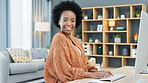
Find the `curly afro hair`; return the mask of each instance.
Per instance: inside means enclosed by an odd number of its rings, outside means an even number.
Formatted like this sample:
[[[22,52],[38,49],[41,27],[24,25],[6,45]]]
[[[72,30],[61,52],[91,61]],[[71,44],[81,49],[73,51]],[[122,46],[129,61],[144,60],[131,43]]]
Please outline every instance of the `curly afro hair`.
[[[83,13],[80,6],[76,3],[73,1],[62,1],[54,7],[52,11],[52,19],[53,23],[57,26],[56,27],[60,28],[60,24],[59,26],[58,23],[60,19],[61,15],[63,11],[69,10],[75,13],[76,17],[76,24],[75,28],[79,26],[81,23],[81,21],[83,17],[82,18],[82,13]]]

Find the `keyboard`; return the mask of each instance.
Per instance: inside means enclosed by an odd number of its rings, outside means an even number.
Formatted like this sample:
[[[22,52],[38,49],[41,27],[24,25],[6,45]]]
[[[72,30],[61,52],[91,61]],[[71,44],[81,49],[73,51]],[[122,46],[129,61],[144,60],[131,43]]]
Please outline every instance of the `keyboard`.
[[[114,74],[114,76],[109,77],[111,78],[107,78],[99,79],[101,81],[105,80],[103,81],[111,81],[112,82],[122,78],[126,76],[125,74]]]
[[[148,74],[148,69],[144,69],[139,73],[142,74]]]

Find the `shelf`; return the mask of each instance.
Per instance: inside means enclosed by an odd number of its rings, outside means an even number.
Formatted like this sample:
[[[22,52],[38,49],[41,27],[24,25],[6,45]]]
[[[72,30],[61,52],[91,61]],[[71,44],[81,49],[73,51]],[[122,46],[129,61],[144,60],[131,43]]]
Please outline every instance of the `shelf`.
[[[85,33],[103,33],[103,31],[82,31]]]
[[[140,20],[140,17],[136,17],[134,18],[130,18],[127,20]]]
[[[84,19],[81,21],[103,21],[103,19],[90,19],[84,20]]]
[[[137,45],[137,43],[130,43],[133,45]]]
[[[110,55],[105,55],[105,57],[109,57],[116,58],[131,58],[135,59],[136,57],[127,56],[123,56],[119,55],[118,56]]]
[[[94,7],[89,7],[85,8],[82,8],[82,10],[94,9],[92,8]]]
[[[131,43],[106,43],[104,44],[111,45],[132,45],[130,44],[134,45]]]
[[[103,55],[85,55],[88,56],[92,56],[99,57],[103,57]]]
[[[132,6],[142,6],[144,4],[132,4]]]
[[[140,17],[135,17],[133,18],[122,18],[110,19],[104,19],[107,20],[140,20]]]
[[[118,69],[115,67],[105,67],[102,69]]]
[[[125,56],[122,58],[131,58],[135,59],[137,57]]]
[[[105,55],[105,57],[109,57],[118,58],[122,58],[124,56],[117,56],[109,55]]]
[[[82,22],[82,40],[83,44],[89,44],[90,47],[93,52],[93,54],[91,55],[87,55],[88,59],[89,58],[92,56],[96,57],[94,58],[99,58],[98,61],[99,62],[103,61],[103,68],[114,69],[116,68],[131,65],[126,63],[131,63],[128,61],[133,61],[132,63],[136,62],[134,61],[136,57],[132,57],[132,49],[136,49],[138,44],[139,43],[132,43],[134,34],[136,32],[139,30],[139,23],[140,17],[135,17],[135,12],[138,10],[142,10],[146,12],[146,8],[147,8],[145,4],[128,4],[126,5],[118,5],[110,6],[94,7],[82,8],[83,12],[83,17],[86,15],[88,15],[88,19],[86,20],[83,19]],[[123,43],[114,43],[114,34],[120,35],[121,37],[121,42],[125,42]],[[128,48],[129,52],[129,56],[122,56],[123,47],[124,48]],[[113,23],[109,22],[112,20],[115,20],[114,31],[110,31],[110,28]],[[97,31],[98,28],[97,25],[103,25],[103,31]],[[102,55],[98,55],[98,47],[101,46]],[[116,27],[123,27],[126,29],[122,30],[115,30]],[[101,43],[95,43],[94,40],[96,39],[100,40],[103,42]],[[89,25],[93,25],[93,30],[97,30],[95,31],[88,31],[91,29]],[[93,38],[93,42],[88,42],[89,38]],[[101,14],[102,18],[101,19],[97,19],[99,14]],[[121,18],[121,16],[121,15],[125,15],[125,17],[123,16],[125,18]],[[113,55],[109,55],[109,51],[111,54],[111,51]],[[108,43],[108,42],[112,42],[113,43]],[[130,13],[127,15],[125,14]],[[115,62],[116,64],[113,63]],[[119,63],[116,63],[117,62]]]
[[[115,45],[132,45],[129,43],[115,43]]]
[[[125,31],[105,31],[105,33],[126,33],[128,31],[123,30]]]
[[[93,43],[87,42],[81,42],[84,44],[104,44],[102,43],[97,43],[91,42]]]
[[[100,44],[113,45],[138,45],[135,43],[97,43],[91,42],[93,43],[87,42],[81,42],[84,44]]]

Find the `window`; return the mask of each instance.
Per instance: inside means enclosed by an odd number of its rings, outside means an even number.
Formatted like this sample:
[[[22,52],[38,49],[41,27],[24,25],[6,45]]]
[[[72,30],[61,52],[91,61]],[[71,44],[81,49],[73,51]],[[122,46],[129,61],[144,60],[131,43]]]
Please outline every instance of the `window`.
[[[19,48],[28,49],[32,47],[32,0],[10,0],[10,15],[11,19],[10,17],[11,21],[10,20],[11,27],[11,31],[10,29],[11,33],[10,31],[11,37],[10,36],[11,40],[11,48]]]

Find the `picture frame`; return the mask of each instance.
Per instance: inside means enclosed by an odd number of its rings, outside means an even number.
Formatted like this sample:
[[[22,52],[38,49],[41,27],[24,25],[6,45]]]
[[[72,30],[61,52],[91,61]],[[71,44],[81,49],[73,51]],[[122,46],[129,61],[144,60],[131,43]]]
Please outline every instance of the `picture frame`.
[[[97,27],[97,31],[102,31],[103,29],[103,25],[98,25]]]

